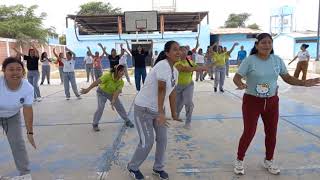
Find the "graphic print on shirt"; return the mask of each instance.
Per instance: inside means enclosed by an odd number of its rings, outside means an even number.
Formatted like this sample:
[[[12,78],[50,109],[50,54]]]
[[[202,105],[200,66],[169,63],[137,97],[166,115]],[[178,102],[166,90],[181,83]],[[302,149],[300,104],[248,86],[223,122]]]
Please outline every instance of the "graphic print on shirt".
[[[270,92],[270,88],[269,84],[265,83],[263,84],[258,84],[256,87],[257,96],[263,96],[265,97],[270,95],[269,92]]]

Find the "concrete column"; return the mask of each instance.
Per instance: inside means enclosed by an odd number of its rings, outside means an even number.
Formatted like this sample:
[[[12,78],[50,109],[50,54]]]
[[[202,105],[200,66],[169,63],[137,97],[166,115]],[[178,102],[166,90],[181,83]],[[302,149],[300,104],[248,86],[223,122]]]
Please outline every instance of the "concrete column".
[[[7,57],[11,56],[10,55],[10,48],[8,39],[6,39],[6,43]]]

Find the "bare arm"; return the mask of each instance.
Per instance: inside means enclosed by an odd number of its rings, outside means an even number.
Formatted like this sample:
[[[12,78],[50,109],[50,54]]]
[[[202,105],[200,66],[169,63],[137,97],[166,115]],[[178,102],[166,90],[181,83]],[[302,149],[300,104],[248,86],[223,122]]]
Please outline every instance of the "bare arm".
[[[59,57],[55,50],[55,48],[53,48],[53,52],[54,56],[58,59]]]
[[[294,77],[287,73],[288,74],[282,75],[281,74],[282,79],[287,83],[291,85],[298,86],[305,86],[305,82],[304,80],[300,80]]]
[[[31,47],[34,49],[35,53],[36,56],[39,57],[39,53],[38,49],[33,45],[35,44],[31,44]]]
[[[17,53],[17,56],[22,56],[23,58],[24,54],[15,48],[11,48]]]
[[[109,55],[106,51],[106,47],[102,47],[104,46],[100,43],[98,43],[98,45],[102,50],[102,56],[101,54],[100,58],[103,58],[104,55],[108,56]]]
[[[237,43],[234,43],[231,49],[227,52],[229,56],[231,53],[232,53],[235,47],[236,46],[240,44],[236,42]]]
[[[132,52],[132,50],[129,45],[128,40],[126,40],[127,49],[131,52]]]
[[[72,55],[74,59],[76,57],[76,55],[73,51],[66,47],[66,50],[70,52]]]
[[[289,62],[288,65],[289,65],[293,62],[299,57],[297,56],[296,56],[292,59],[293,60]]]
[[[89,54],[93,59],[94,57],[94,55],[93,55],[91,50],[89,46],[87,46],[87,51],[88,49]]]
[[[239,88],[237,89],[246,89],[247,87],[247,85],[246,84],[242,82],[242,76],[240,74],[236,73],[233,79],[234,84]]]
[[[194,49],[197,50],[199,46],[199,36],[197,36],[196,41],[197,39],[196,44],[196,45]]]
[[[28,135],[28,139],[31,145],[35,148],[36,148],[36,147],[33,137],[33,110],[32,106],[24,106],[23,108],[23,112],[26,128]]]
[[[171,112],[171,115],[174,121],[175,120],[182,121],[180,120],[179,120],[177,116],[176,103],[176,94],[177,94],[175,89],[174,89],[169,96],[169,100]]]
[[[101,83],[101,80],[99,79],[95,81],[87,88],[82,88],[80,91],[81,94],[86,94],[92,89],[97,86]]]
[[[166,82],[158,80],[158,111],[160,114],[164,114],[164,110],[163,105],[164,107],[164,102],[166,91]]]

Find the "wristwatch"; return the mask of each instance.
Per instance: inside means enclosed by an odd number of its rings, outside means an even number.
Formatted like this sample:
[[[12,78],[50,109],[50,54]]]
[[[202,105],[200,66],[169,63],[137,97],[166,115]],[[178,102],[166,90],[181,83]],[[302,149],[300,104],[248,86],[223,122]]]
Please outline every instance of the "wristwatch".
[[[33,135],[35,133],[31,132],[27,132],[28,135]]]

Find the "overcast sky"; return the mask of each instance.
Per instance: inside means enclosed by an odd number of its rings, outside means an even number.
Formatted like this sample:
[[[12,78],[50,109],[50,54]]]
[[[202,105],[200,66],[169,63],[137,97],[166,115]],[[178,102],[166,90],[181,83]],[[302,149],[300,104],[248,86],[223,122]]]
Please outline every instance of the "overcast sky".
[[[177,11],[209,11],[209,15],[210,25],[213,29],[224,25],[224,22],[230,13],[241,13],[246,12],[252,15],[247,23],[257,23],[264,31],[269,31],[269,22],[271,9],[285,5],[290,5],[295,7],[295,17],[294,22],[296,22],[294,29],[301,30],[317,30],[318,14],[318,0],[219,0],[221,1],[213,0],[176,0],[177,4]],[[11,5],[22,4],[26,6],[37,4],[39,7],[39,12],[46,12],[48,15],[44,25],[47,27],[53,26],[57,28],[57,33],[62,34],[65,30],[65,18],[67,14],[74,14],[79,10],[79,6],[84,3],[91,1],[89,0],[11,0],[0,0],[0,5]],[[148,10],[152,10],[152,0],[100,0],[104,2],[110,2],[115,7],[120,7],[124,11]],[[161,2],[171,1],[169,0],[161,0]]]

